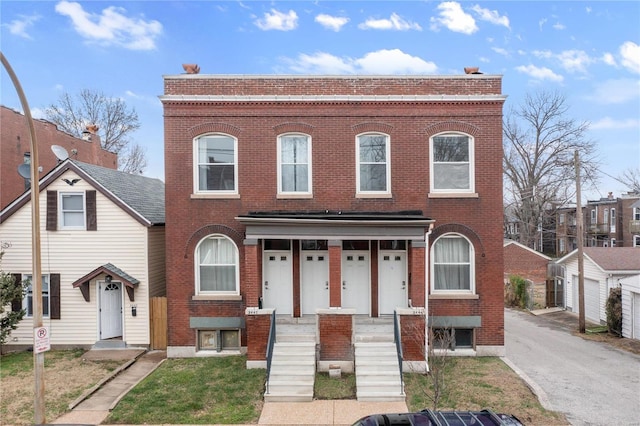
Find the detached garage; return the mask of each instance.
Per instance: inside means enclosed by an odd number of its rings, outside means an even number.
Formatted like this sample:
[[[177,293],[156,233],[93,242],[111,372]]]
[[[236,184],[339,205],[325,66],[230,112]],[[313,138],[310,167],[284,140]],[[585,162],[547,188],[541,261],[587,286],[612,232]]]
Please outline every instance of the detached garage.
[[[636,339],[640,340],[640,275],[636,275],[621,279],[620,282],[622,289],[622,310],[623,314],[622,321],[622,331],[623,337]]]
[[[623,290],[623,337],[630,337],[634,329],[636,336],[640,336],[640,307],[640,284],[637,280],[640,275],[640,248],[630,247],[586,247],[584,251],[584,287],[585,319],[590,322],[598,324],[606,324],[606,313],[605,308],[610,289],[621,286]],[[579,312],[579,295],[578,288],[579,282],[577,249],[555,262],[565,267],[566,278],[567,283],[566,308],[574,312]],[[625,284],[628,288],[625,303]],[[625,335],[625,322],[628,335]]]

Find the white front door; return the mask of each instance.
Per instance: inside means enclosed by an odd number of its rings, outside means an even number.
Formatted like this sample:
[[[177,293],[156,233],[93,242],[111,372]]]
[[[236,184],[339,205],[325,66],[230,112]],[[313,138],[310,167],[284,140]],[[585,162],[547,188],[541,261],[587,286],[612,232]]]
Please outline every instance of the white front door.
[[[323,309],[329,307],[329,259],[327,251],[301,251],[300,257],[301,267],[301,314],[315,314],[316,309]]]
[[[99,301],[100,315],[100,340],[122,336],[122,298],[121,283],[117,282],[106,283],[102,282],[99,283],[100,291]]]
[[[264,267],[263,294],[263,308],[272,308],[276,309],[276,314],[287,314],[291,315],[293,311],[292,307],[293,303],[292,274],[292,256],[290,251],[270,251],[264,253],[263,269]]]
[[[406,260],[406,252],[392,251],[380,251],[379,256],[379,279],[378,283],[379,293],[379,314],[393,314],[396,308],[401,307],[407,307],[407,290],[406,271],[407,267]]]
[[[370,261],[369,263],[370,256],[368,251],[346,250],[342,252],[342,264],[341,268],[342,276],[342,307],[347,308],[356,308],[356,314],[370,314],[369,304]]]

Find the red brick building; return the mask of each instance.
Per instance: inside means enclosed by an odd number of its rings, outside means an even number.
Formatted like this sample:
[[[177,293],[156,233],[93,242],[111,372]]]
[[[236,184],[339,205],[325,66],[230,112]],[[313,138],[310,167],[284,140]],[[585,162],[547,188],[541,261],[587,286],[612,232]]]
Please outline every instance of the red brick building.
[[[30,163],[31,155],[29,128],[24,115],[0,105],[0,210],[8,205],[28,188],[29,183],[18,172],[18,168],[21,164]],[[35,119],[34,124],[38,146],[38,155],[41,177],[45,175],[59,163],[51,148],[54,144],[65,148],[71,158],[87,163],[115,169],[117,168],[117,155],[101,148],[98,135],[92,133],[89,140],[80,139],[58,130],[56,125],[48,121]]]
[[[353,362],[354,317],[381,318],[398,313],[405,361],[425,361],[425,324],[455,332],[454,348],[472,355],[503,354],[502,143],[502,110],[505,97],[501,91],[501,76],[475,74],[452,76],[246,76],[183,74],[164,76],[165,156],[169,357],[196,356],[239,350],[247,352],[249,366],[264,364],[272,313],[294,319],[310,317],[315,327],[319,369],[331,362]]]

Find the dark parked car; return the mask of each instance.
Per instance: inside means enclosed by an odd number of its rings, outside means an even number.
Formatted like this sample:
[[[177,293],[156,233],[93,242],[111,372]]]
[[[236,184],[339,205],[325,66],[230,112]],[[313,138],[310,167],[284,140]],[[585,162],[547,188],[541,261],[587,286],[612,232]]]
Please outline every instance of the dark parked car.
[[[498,414],[486,409],[481,411],[434,411],[426,409],[419,412],[407,413],[379,414],[370,415],[362,418],[355,422],[352,426],[394,426],[398,425],[423,426],[492,426],[496,425],[515,426],[523,426],[521,422],[515,417],[507,414]]]

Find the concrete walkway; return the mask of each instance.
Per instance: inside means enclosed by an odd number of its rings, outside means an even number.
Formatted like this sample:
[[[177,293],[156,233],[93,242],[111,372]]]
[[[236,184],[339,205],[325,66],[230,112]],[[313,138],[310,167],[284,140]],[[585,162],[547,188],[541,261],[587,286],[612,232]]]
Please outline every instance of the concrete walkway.
[[[126,394],[130,390],[158,367],[166,358],[166,352],[162,351],[126,350],[91,350],[84,355],[84,359],[101,360],[120,360],[127,361],[125,364],[80,397],[71,406],[72,410],[55,420],[51,424],[80,425],[100,425],[106,419],[110,412]],[[355,400],[317,400],[310,402],[296,402],[292,403],[272,402],[264,404],[258,424],[268,425],[350,425],[361,417],[371,414],[408,411],[406,402],[359,402]]]

